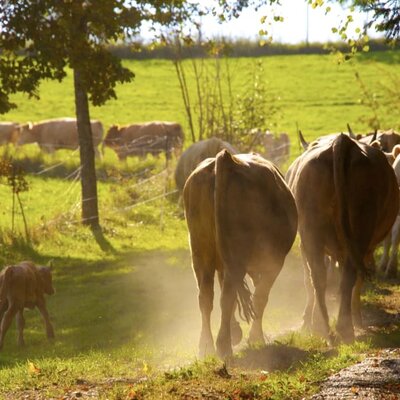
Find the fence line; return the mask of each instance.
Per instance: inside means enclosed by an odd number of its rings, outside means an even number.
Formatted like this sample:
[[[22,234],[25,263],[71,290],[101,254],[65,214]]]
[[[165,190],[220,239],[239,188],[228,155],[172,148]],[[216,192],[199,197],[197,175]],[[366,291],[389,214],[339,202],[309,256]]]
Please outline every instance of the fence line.
[[[44,169],[34,173],[34,175],[40,175],[44,173],[54,169],[66,163],[70,158],[74,156],[78,149],[77,149],[64,160],[63,161],[49,167],[44,168]]]

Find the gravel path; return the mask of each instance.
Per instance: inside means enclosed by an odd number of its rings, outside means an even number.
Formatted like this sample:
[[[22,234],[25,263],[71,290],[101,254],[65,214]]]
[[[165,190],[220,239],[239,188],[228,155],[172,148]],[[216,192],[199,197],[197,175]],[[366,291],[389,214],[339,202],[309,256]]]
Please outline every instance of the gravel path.
[[[312,397],[312,400],[360,399],[373,399],[400,400],[400,349],[386,349],[379,352],[375,355],[367,358],[362,362],[347,368],[330,377],[323,383],[320,393]]]

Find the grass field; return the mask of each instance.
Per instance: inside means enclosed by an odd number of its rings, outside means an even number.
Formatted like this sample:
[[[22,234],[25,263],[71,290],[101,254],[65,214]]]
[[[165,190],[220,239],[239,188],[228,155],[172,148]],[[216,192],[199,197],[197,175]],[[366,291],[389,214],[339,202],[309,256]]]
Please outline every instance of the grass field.
[[[323,341],[298,333],[305,296],[302,280],[302,270],[297,244],[293,249],[271,294],[263,326],[271,341],[268,349],[244,349],[231,378],[224,377],[218,360],[196,361],[200,319],[197,303],[197,290],[190,264],[186,226],[172,179],[175,159],[166,171],[164,158],[130,159],[123,164],[108,150],[103,160],[98,160],[100,219],[110,249],[103,252],[90,231],[80,225],[80,185],[75,173],[79,165],[78,154],[66,151],[44,156],[33,144],[19,149],[2,149],[3,153],[13,156],[28,172],[29,191],[21,194],[30,232],[30,243],[25,239],[21,215],[15,214],[16,230],[11,233],[12,199],[9,187],[0,184],[2,203],[0,215],[0,260],[3,265],[29,258],[39,263],[55,262],[54,283],[57,293],[48,300],[50,313],[55,324],[56,340],[51,344],[46,342],[41,320],[36,312],[27,312],[26,348],[17,349],[15,328],[8,332],[4,349],[0,354],[0,398],[75,398],[73,393],[102,399],[215,398],[220,399],[301,398],[315,392],[321,379],[342,367],[354,362],[376,346],[399,346],[399,326],[368,335],[352,346],[342,346],[331,352]],[[360,103],[361,92],[354,78],[355,71],[359,72],[364,81],[383,103],[387,100],[380,84],[387,81],[387,73],[396,73],[400,59],[399,51],[361,55],[349,63],[338,65],[332,56],[278,56],[262,58],[270,91],[279,95],[283,116],[278,122],[279,129],[288,131],[292,140],[292,157],[299,153],[295,129],[297,123],[308,138],[345,129],[348,121],[355,131],[364,132],[368,127],[358,119],[368,114],[368,109]],[[118,99],[91,110],[91,117],[100,119],[106,126],[151,120],[174,120],[183,124],[187,134],[186,146],[190,144],[181,97],[173,66],[168,60],[125,62],[137,74],[134,83],[117,88]],[[46,82],[41,86],[41,101],[14,96],[19,108],[0,118],[22,122],[74,115],[71,73],[63,83]],[[235,72],[234,85],[239,95],[255,59],[230,59]],[[395,112],[380,115],[386,127],[400,128],[400,117]],[[371,289],[364,298],[371,303],[383,300]],[[214,333],[218,327],[218,306],[215,300]],[[398,282],[392,282],[389,287],[393,293],[400,293]]]
[[[354,76],[357,70],[370,92],[383,103],[389,99],[380,84],[388,82],[387,73],[396,73],[400,59],[399,51],[361,54],[350,62],[338,64],[334,55],[308,55],[274,56],[261,58],[265,73],[265,81],[270,91],[280,98],[282,115],[278,123],[279,130],[286,131],[291,135],[295,144],[296,122],[305,134],[312,138],[323,134],[345,130],[348,121],[356,132],[364,132],[369,128],[358,119],[369,114],[370,110],[360,103],[362,94]],[[142,61],[128,61],[124,64],[132,69],[136,76],[133,83],[119,86],[117,91],[118,99],[108,102],[105,106],[92,108],[90,117],[100,119],[107,128],[114,123],[123,124],[152,120],[175,120],[183,124],[188,136],[188,129],[178,83],[172,62],[165,60],[146,60]],[[27,121],[74,115],[73,86],[71,73],[62,83],[44,82],[41,88],[41,101],[29,100],[20,96],[15,96],[15,101],[19,104],[19,108],[2,117],[6,120]],[[232,84],[235,93],[239,96],[244,92],[245,84],[254,68],[255,58],[238,58],[229,60],[231,70],[235,72]],[[400,128],[399,111],[381,115],[383,128]],[[189,85],[194,92],[193,74],[189,74]],[[188,71],[190,72],[190,61],[186,61]]]

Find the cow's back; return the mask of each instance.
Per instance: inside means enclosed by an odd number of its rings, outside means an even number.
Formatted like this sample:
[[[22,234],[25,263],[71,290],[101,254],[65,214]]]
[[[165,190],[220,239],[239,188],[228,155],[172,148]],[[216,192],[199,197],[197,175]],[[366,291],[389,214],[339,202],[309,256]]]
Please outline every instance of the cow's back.
[[[239,266],[248,265],[250,270],[255,265],[259,264],[259,260],[263,259],[266,263],[278,260],[283,263],[284,258],[292,245],[297,231],[297,213],[294,198],[280,173],[273,164],[255,154],[250,154],[231,156],[227,151],[223,151],[217,156],[216,175],[216,190],[215,199],[217,240],[222,257],[227,264]]]
[[[329,252],[341,256],[347,252],[349,242],[356,247],[359,253],[368,254],[384,238],[394,221],[398,208],[398,190],[396,180],[392,169],[381,151],[373,147],[356,143],[345,135],[341,135],[328,141],[317,143],[296,160],[289,169],[287,175],[288,182],[295,196],[299,214],[299,233],[305,237],[319,233],[320,240],[325,242]]]
[[[175,171],[175,181],[178,189],[182,190],[187,179],[201,161],[211,157],[215,157],[219,151],[225,149],[229,150],[231,154],[236,154],[237,150],[228,143],[214,137],[200,141],[193,144],[183,152],[178,161]]]
[[[32,132],[36,139],[39,145],[56,149],[75,149],[79,147],[79,139],[78,135],[77,122],[75,118],[63,118],[61,119],[56,119],[43,121],[36,124],[32,127]],[[94,147],[97,147],[101,142],[103,135],[103,124],[99,121],[91,121],[91,125],[93,142]]]
[[[2,279],[4,294],[8,301],[21,307],[33,307],[37,301],[38,297],[38,289],[40,285],[38,274],[32,263],[22,263],[6,267],[2,272]]]

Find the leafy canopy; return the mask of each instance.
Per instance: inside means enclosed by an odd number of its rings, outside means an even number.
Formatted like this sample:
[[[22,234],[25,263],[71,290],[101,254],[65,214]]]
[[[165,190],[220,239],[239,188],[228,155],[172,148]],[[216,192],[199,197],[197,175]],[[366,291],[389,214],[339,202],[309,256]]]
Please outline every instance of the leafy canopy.
[[[23,92],[38,99],[39,84],[42,79],[51,79],[62,80],[66,75],[65,67],[79,69],[90,100],[94,105],[101,105],[108,99],[116,97],[115,88],[117,83],[129,82],[134,78],[134,74],[122,66],[121,61],[108,52],[107,45],[121,41],[128,42],[137,34],[142,23],[148,21],[151,27],[179,24],[189,16],[191,5],[183,0],[170,1],[166,0],[147,1],[105,0],[4,0],[0,2],[0,47],[1,51],[0,66],[0,113],[4,113],[17,106],[9,99],[10,93]]]

